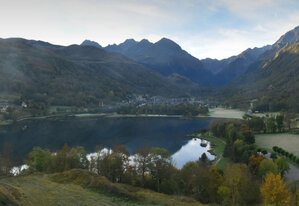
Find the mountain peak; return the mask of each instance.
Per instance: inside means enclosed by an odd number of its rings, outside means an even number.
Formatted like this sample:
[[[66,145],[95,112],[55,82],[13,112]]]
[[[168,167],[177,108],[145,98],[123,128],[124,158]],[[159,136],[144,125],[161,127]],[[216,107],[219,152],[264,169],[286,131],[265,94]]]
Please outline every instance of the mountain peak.
[[[102,46],[96,42],[95,41],[87,40],[88,39],[84,40],[81,44],[83,46],[93,46],[98,48],[102,48]]]
[[[138,42],[133,39],[127,39],[121,44],[134,44]]]
[[[170,48],[174,49],[181,50],[181,48],[178,44],[173,41],[169,39],[164,37],[165,38],[163,38],[154,44],[157,45]]]

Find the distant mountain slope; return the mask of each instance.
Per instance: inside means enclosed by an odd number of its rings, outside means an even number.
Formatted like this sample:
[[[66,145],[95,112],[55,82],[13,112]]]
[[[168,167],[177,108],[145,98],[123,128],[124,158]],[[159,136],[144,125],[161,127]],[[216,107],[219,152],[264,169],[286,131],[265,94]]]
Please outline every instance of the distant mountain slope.
[[[104,48],[106,51],[113,52],[117,52],[122,54],[144,65],[149,68],[162,74],[165,76],[169,76],[176,73],[180,75],[188,78],[193,81],[201,84],[207,86],[211,86],[213,77],[213,75],[211,72],[204,69],[202,64],[199,60],[188,53],[184,50],[182,50],[180,46],[171,40],[163,38],[161,40],[155,43],[152,43],[145,39],[139,42],[132,39],[127,40],[119,45],[110,45]]]
[[[200,60],[203,64],[205,69],[212,71],[214,74],[213,85],[217,87],[221,87],[236,79],[242,75],[248,69],[249,65],[256,61],[270,46],[263,46],[265,47],[258,48],[248,49],[244,51],[240,54],[236,56],[233,56],[229,58],[221,60],[211,59],[206,59]]]
[[[0,39],[0,93],[16,94],[28,98],[48,104],[61,105],[77,105],[92,104],[96,105],[99,101],[106,100],[119,100],[131,93],[160,95],[169,96],[185,95],[197,89],[193,83],[187,84],[180,84],[157,73],[119,54],[105,52],[104,50],[91,46],[83,46],[73,45],[66,47],[52,45],[47,43],[37,42],[21,39]]]
[[[258,59],[269,47],[270,46],[263,46],[265,47],[258,48],[248,49],[236,56],[227,59],[226,64],[222,70],[218,73],[217,74],[215,78],[216,78],[217,82],[217,86],[222,86],[236,79],[245,73],[250,65]]]
[[[229,85],[229,91],[225,96],[231,96],[231,101],[248,101],[254,99],[259,99],[255,104],[255,110],[264,111],[278,111],[285,110],[299,112],[299,43],[295,43],[290,45],[288,44],[277,52],[274,58],[264,63],[261,59],[250,67],[246,73],[241,78]]]
[[[214,59],[208,58],[200,60],[202,62],[204,69],[205,69],[211,72],[215,75],[224,69],[227,65],[230,60],[230,58],[225,59],[221,60]],[[234,58],[233,56],[232,58]]]

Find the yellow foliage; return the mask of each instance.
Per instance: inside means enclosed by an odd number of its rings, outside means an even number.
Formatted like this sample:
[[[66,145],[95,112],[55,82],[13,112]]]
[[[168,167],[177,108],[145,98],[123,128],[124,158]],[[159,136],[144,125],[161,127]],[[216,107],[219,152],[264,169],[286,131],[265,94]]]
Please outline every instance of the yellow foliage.
[[[281,174],[275,175],[272,173],[268,173],[265,178],[265,182],[264,183],[261,187],[260,189],[265,205],[269,205],[282,206],[289,205],[291,198],[291,192],[286,189],[286,185],[280,175]]]

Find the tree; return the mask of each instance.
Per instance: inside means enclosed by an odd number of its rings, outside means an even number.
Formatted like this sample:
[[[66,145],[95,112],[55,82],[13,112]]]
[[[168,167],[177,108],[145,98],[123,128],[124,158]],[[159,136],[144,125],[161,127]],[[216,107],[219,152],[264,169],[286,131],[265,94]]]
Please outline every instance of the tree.
[[[44,172],[48,172],[50,168],[51,162],[52,156],[51,158],[51,153],[49,150],[45,150],[39,147],[35,147],[29,154],[28,158],[29,159],[24,162],[28,165],[29,165],[29,169],[35,171]]]
[[[266,176],[269,173],[277,174],[279,173],[277,165],[272,161],[268,159],[263,159],[259,165],[258,172],[258,174],[262,177]]]
[[[64,144],[64,145],[61,150],[57,151],[56,156],[55,154],[54,160],[53,171],[56,172],[62,172],[71,169],[71,166],[69,160],[68,162],[69,155],[68,155],[71,149],[67,144]]]
[[[259,198],[259,194],[257,193],[258,189],[258,184],[255,182],[250,174],[248,167],[244,164],[231,164],[233,165],[228,165],[225,171],[224,178],[224,182],[223,186],[224,186],[230,189],[230,195],[231,201],[230,199],[231,204],[229,205],[238,205],[255,204],[258,202]]]
[[[272,173],[268,173],[265,178],[264,183],[261,187],[260,190],[264,201],[266,205],[271,204],[277,206],[282,206],[289,205],[291,198],[291,192],[286,189],[286,185],[282,179],[280,174],[276,175]]]
[[[283,126],[284,116],[282,115],[277,115],[275,119],[278,131],[281,132],[283,130]]]
[[[255,131],[257,132],[264,131],[265,129],[265,124],[263,118],[259,117],[252,117],[249,121],[248,119],[249,128],[250,128]]]
[[[11,144],[7,143],[4,143],[2,150],[2,152],[0,156],[0,175],[6,175],[4,176],[10,175],[11,168],[13,167],[12,156],[12,148]]]
[[[262,156],[258,156],[252,155],[250,158],[248,166],[249,166],[249,168],[253,174],[257,174],[257,171],[261,162],[264,158]]]
[[[210,201],[217,202],[221,201],[220,200],[220,197],[218,193],[218,189],[223,183],[223,177],[219,172],[217,168],[213,165],[209,168],[209,181],[208,192],[210,197]]]
[[[288,172],[290,168],[288,163],[285,157],[280,157],[280,158],[275,160],[275,164],[277,165],[278,170],[280,173],[282,177],[283,177],[286,172]]]
[[[134,161],[136,166],[137,172],[140,176],[141,175],[142,181],[142,185],[144,188],[145,178],[145,173],[149,171],[149,167],[151,162],[151,158],[152,156],[150,154],[151,151],[149,147],[144,147],[146,146],[142,147],[141,148],[134,151]]]
[[[156,180],[157,190],[159,193],[160,191],[160,185],[162,181],[170,176],[172,171],[173,171],[173,166],[171,163],[171,156],[167,150],[162,148],[152,148],[151,151],[151,162],[149,166],[151,177]]]
[[[210,163],[209,162],[209,160],[206,154],[207,153],[203,153],[199,159],[200,162],[204,164]]]
[[[242,124],[240,128],[241,131],[244,137],[244,141],[247,143],[251,144],[255,143],[255,139],[253,134],[252,132],[247,125],[248,124]]]
[[[210,186],[210,178],[209,169],[206,164],[201,164],[198,162],[189,162],[185,164],[181,170],[181,178],[183,182],[183,186],[185,193],[191,195],[201,202],[206,203],[211,199],[210,197],[209,190],[214,188],[213,187],[209,188]]]
[[[276,126],[274,117],[269,117],[268,119],[267,117],[266,123],[266,127],[268,132],[273,133],[276,131]]]

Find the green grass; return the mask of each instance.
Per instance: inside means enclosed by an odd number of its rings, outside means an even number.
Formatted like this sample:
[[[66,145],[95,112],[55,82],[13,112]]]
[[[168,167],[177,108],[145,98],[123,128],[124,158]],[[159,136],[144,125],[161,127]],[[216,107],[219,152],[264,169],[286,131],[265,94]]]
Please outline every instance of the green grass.
[[[293,134],[284,133],[281,133],[277,134],[261,134],[255,135],[256,140],[256,144],[260,147],[264,148],[271,151],[273,146],[277,146],[282,148],[287,151],[292,153],[295,155],[299,156],[299,135]]]
[[[202,138],[210,142],[211,142],[213,151],[216,155],[218,158],[222,153],[223,155],[223,153],[225,146],[225,141],[221,139],[211,135],[204,135],[200,137]]]
[[[7,203],[16,203],[10,205],[20,205],[33,206],[37,205],[42,206],[50,206],[54,205],[69,206],[88,206],[92,205],[103,206],[122,206],[131,205],[135,206],[142,205],[159,205],[198,206],[203,205],[191,198],[179,196],[172,196],[154,192],[150,190],[140,188],[122,184],[111,183],[105,178],[84,170],[72,170],[63,173],[59,173],[51,175],[39,174],[34,174],[23,176],[11,177],[0,179],[0,199]]]
[[[217,168],[223,171],[224,171],[226,167],[230,161],[229,158],[225,157],[222,157],[222,158],[218,163],[216,166]]]
[[[242,118],[245,113],[244,111],[239,110],[235,109],[231,109],[221,108],[217,107],[219,108],[213,108],[209,109],[209,116],[217,118],[231,118],[242,119]]]

